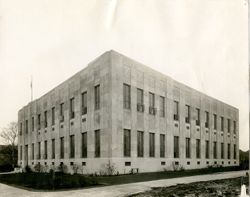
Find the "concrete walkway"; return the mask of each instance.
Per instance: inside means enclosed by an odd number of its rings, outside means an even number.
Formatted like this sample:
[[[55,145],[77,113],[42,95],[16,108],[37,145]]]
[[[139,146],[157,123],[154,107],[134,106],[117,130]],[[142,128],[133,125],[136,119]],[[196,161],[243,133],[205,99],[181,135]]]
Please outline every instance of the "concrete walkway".
[[[231,172],[225,172],[205,175],[201,175],[188,177],[184,177],[168,179],[156,180],[154,181],[142,182],[126,184],[110,186],[92,188],[86,189],[82,189],[67,191],[45,192],[37,192],[29,191],[22,189],[5,185],[0,183],[0,197],[58,197],[56,196],[65,197],[86,197],[90,196],[99,197],[109,197],[126,196],[132,194],[143,192],[149,190],[153,187],[163,187],[170,186],[178,184],[185,184],[193,182],[203,181],[218,180],[223,179],[234,178],[238,177],[245,176],[247,171],[235,171]]]

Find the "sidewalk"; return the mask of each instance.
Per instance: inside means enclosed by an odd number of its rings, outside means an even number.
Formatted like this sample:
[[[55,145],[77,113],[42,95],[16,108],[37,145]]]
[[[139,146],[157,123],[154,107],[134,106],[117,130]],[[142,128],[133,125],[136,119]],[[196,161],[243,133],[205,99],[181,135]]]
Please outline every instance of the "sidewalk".
[[[116,185],[112,186],[98,187],[86,189],[80,189],[67,191],[45,192],[37,192],[29,191],[22,189],[5,185],[0,183],[0,197],[54,197],[58,196],[63,197],[86,197],[90,196],[99,197],[110,197],[125,196],[146,191],[151,189],[153,187],[163,187],[170,186],[178,184],[185,184],[193,182],[205,181],[225,179],[232,178],[240,177],[241,176],[245,176],[247,171],[235,171],[231,172],[225,172],[212,174],[192,176],[190,177],[184,177],[168,179],[157,180],[145,182],[132,183],[128,184]]]

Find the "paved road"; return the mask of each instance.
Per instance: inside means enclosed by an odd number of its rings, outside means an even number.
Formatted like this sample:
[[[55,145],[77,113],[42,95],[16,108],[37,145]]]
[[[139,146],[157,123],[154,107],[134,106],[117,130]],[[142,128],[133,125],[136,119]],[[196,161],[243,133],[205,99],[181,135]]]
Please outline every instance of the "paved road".
[[[144,182],[134,183],[119,185],[92,188],[88,189],[81,189],[68,191],[46,192],[35,192],[17,188],[9,186],[2,184],[0,184],[0,197],[58,197],[56,196],[65,197],[86,197],[90,196],[99,197],[109,197],[126,196],[128,195],[146,191],[151,189],[151,187],[163,187],[175,185],[179,183],[184,183],[184,184],[193,182],[202,181],[219,180],[221,179],[234,178],[246,175],[246,171],[235,171],[233,172],[225,172],[208,175],[202,175],[187,177],[176,178],[159,180]]]

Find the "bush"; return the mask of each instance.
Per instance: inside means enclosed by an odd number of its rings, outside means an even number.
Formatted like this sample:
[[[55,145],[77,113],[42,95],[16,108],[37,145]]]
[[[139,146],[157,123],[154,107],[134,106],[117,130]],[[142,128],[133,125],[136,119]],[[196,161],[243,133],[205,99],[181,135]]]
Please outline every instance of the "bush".
[[[25,170],[26,173],[31,173],[32,171],[30,167],[31,166],[26,165]]]

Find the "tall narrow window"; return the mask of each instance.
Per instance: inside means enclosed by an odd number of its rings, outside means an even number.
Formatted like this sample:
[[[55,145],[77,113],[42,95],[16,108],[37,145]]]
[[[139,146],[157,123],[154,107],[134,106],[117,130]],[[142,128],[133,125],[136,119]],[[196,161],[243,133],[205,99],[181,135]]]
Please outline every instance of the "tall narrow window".
[[[44,159],[47,159],[47,141],[45,139],[44,144]]]
[[[31,128],[32,126],[32,131],[34,131],[34,115],[32,118],[32,125]]]
[[[130,157],[131,155],[131,134],[130,130],[126,129],[124,129],[124,137],[123,139],[124,143],[123,141],[124,145],[124,157]]]
[[[137,131],[137,156],[139,157],[143,157],[144,155],[144,139],[143,132],[141,131]]]
[[[228,153],[228,159],[231,159],[231,144],[228,144],[228,151],[227,149]]]
[[[217,142],[213,142],[213,155],[214,159],[217,159]]]
[[[227,125],[228,133],[232,132],[231,131],[231,124],[230,119],[227,119],[227,123],[229,123]]]
[[[178,101],[174,101],[174,120],[178,121],[179,119],[179,102]]]
[[[41,114],[38,114],[38,120],[37,118],[38,124],[38,130],[42,129],[41,128]]]
[[[236,144],[234,144],[234,158],[235,160],[237,156],[236,151]]]
[[[224,131],[224,117],[221,116],[221,131]]]
[[[34,143],[32,143],[32,152],[31,156],[32,158],[30,159],[34,160]]]
[[[186,123],[190,123],[190,106],[189,105],[185,105],[185,121]]]
[[[87,158],[87,132],[83,132],[85,133],[82,133],[82,158]]]
[[[233,130],[234,134],[236,134],[237,124],[236,126],[236,121],[234,121],[233,124]]]
[[[196,125],[199,126],[200,124],[200,109],[198,108],[196,108]]]
[[[82,95],[82,115],[88,114],[87,113],[87,92],[83,92]]]
[[[75,111],[74,106],[74,98],[71,98],[70,101],[70,117],[72,120],[75,116],[75,114],[74,109]]]
[[[70,158],[74,158],[75,156],[75,137],[74,139],[75,136],[74,135],[70,135]]]
[[[101,151],[100,146],[100,130],[96,130],[95,133],[95,157],[100,157],[100,149]]]
[[[100,108],[100,85],[96,85],[94,91],[94,93],[95,97],[94,95],[95,103],[95,110],[99,110]]]
[[[160,134],[160,157],[163,158],[165,157],[165,135],[164,134]]]
[[[38,158],[40,161],[41,157],[41,142],[38,142]]]
[[[149,133],[149,156],[151,157],[155,157],[155,134],[153,133]]]
[[[165,115],[165,97],[161,96],[160,97],[160,117],[164,117]]]
[[[144,112],[144,103],[143,94],[143,90],[138,88],[137,89],[137,111],[140,112]]]
[[[154,94],[150,92],[149,93],[149,114],[154,115],[155,115],[156,110],[155,107],[155,94]]]
[[[64,103],[61,103],[60,106],[60,122],[63,122],[64,120]]]
[[[22,146],[20,146],[20,160],[22,160]]]
[[[60,140],[60,158],[63,159],[64,157],[64,137],[61,137]]]
[[[205,128],[209,128],[209,112],[206,111],[205,114]]]
[[[179,158],[179,136],[174,136],[174,158]]]
[[[28,120],[26,120],[25,125],[25,132],[28,133]]]
[[[47,111],[45,111],[44,114],[44,126],[46,129],[48,125],[47,118]]]
[[[224,143],[221,143],[221,159],[224,159]]]
[[[52,126],[55,125],[55,107],[53,107],[52,110]]]
[[[205,142],[205,152],[206,150],[205,155],[206,159],[209,159],[209,153],[210,152],[209,148],[210,150],[209,146],[209,142],[207,139]]]
[[[196,158],[200,158],[200,139],[196,139]]]
[[[51,157],[53,159],[55,159],[55,139],[52,139],[51,150],[52,148]]]
[[[214,119],[214,130],[217,130],[217,115],[215,114],[213,115]]]
[[[186,158],[190,158],[191,157],[190,152],[190,138],[186,138]]]
[[[20,131],[20,135],[22,135],[22,123],[20,123],[19,130]]]

